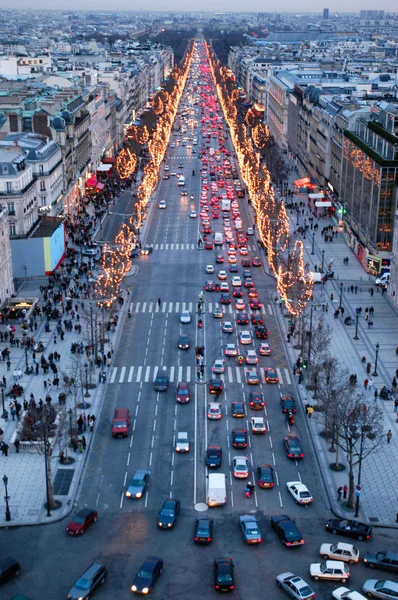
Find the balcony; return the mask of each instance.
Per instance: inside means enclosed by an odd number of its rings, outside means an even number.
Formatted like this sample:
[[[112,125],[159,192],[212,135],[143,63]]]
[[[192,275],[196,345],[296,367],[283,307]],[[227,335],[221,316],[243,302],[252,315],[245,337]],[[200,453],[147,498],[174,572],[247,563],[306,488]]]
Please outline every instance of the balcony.
[[[11,190],[4,190],[0,191],[0,197],[9,197],[24,196],[30,189],[31,188],[36,186],[36,177],[34,177],[29,184],[22,189],[18,190],[13,189]]]

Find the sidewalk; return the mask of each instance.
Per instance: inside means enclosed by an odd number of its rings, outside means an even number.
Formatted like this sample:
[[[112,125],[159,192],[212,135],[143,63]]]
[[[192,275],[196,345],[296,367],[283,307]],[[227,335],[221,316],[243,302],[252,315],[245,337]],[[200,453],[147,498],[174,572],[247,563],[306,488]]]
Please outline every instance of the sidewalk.
[[[314,286],[314,296],[318,304],[329,303],[329,311],[322,314],[333,330],[330,351],[350,372],[357,374],[358,386],[362,386],[365,378],[372,379],[372,389],[368,391],[369,403],[374,402],[374,391],[385,385],[390,389],[398,364],[395,352],[398,338],[398,313],[374,283],[374,278],[367,274],[345,241],[343,234],[338,233],[331,242],[326,242],[320,233],[324,227],[331,224],[336,225],[331,219],[318,219],[318,229],[315,233],[314,256],[312,252],[313,231],[308,229],[304,241],[306,262],[312,271],[322,263],[322,251],[324,251],[324,271],[332,259],[335,278]],[[378,400],[384,408],[384,431],[392,430],[393,437],[389,445],[383,441],[378,448],[365,459],[362,464],[360,507],[360,517],[374,524],[394,525],[398,508],[398,467],[396,458],[398,451],[398,426],[393,401]],[[328,451],[330,444],[319,435],[321,428],[315,418],[307,420],[307,424],[313,435],[313,441],[324,476],[332,509],[337,513],[352,519],[354,511],[344,510],[344,502],[338,502],[336,491],[338,487],[348,483],[348,471],[337,473],[329,469],[329,464],[333,463],[335,455]],[[351,315],[353,324],[349,326],[344,325],[342,316],[334,319],[334,313],[340,304],[341,283],[343,283],[342,304],[345,310],[344,317]],[[377,342],[380,346],[377,367],[378,377],[372,377],[366,374],[366,362],[372,363],[371,374],[374,370],[376,347]],[[298,357],[298,352],[293,350],[293,341],[286,345],[292,368]],[[374,307],[373,326],[369,328],[364,311],[366,307]],[[303,402],[306,398],[311,403],[311,393],[301,384],[298,388]],[[358,340],[354,340],[355,332],[355,314],[358,307],[363,309],[358,322]],[[287,321],[279,312],[278,318],[283,331],[287,334]],[[288,210],[292,230],[297,229],[296,212],[292,216]],[[295,195],[292,202],[306,202],[307,195]],[[304,217],[307,221],[310,215],[304,214],[298,219],[302,225]],[[339,461],[345,463],[344,453],[340,450]],[[349,258],[348,266],[342,262],[345,257]],[[373,297],[370,292],[372,287],[374,292]],[[360,359],[366,357],[365,364]],[[295,178],[292,173],[291,184]]]

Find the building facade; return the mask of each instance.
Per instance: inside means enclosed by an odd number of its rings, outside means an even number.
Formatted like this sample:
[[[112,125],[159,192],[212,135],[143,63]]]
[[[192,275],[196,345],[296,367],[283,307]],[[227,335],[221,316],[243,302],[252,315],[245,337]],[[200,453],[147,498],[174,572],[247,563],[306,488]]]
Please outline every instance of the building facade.
[[[1,272],[0,281],[0,307],[2,307],[10,298],[14,292],[12,269],[11,253],[9,233],[9,227],[7,210],[4,206],[0,205],[0,274]]]

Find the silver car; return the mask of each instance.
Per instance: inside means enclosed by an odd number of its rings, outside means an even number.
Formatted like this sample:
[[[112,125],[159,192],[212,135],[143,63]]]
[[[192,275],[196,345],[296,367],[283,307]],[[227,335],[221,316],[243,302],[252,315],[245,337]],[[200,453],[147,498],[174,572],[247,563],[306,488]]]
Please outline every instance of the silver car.
[[[140,498],[142,497],[149,482],[150,476],[150,472],[146,470],[137,470],[134,475],[130,483],[126,492],[126,496],[129,498]]]
[[[382,599],[386,599],[390,600],[398,597],[398,583],[388,580],[367,579],[364,583],[362,589],[366,596],[374,598]]]
[[[187,324],[191,322],[191,315],[189,311],[185,310],[181,312],[180,321],[182,324]]]
[[[290,572],[286,572],[277,576],[276,580],[278,587],[282,588],[289,595],[293,598],[297,600],[308,600],[312,599],[316,597],[316,595],[312,589],[301,577],[297,576]]]
[[[181,453],[189,452],[189,444],[188,433],[186,432],[179,432],[177,433],[176,442],[176,452]]]

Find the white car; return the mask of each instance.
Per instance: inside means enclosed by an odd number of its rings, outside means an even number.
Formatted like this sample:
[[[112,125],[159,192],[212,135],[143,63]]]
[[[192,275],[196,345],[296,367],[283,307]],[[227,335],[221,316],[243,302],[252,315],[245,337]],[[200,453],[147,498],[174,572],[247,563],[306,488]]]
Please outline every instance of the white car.
[[[175,448],[177,453],[189,452],[189,444],[188,433],[186,432],[178,432],[176,438],[176,444]]]
[[[169,171],[170,169],[171,168],[167,165],[164,166],[164,171]]]
[[[241,278],[238,276],[233,276],[231,282],[233,287],[240,287],[242,284]]]
[[[233,475],[236,478],[247,478],[249,475],[249,467],[248,460],[246,456],[235,456],[232,461],[232,465]]]
[[[351,544],[340,542],[339,543],[329,544],[326,543],[321,545],[319,553],[326,560],[330,559],[342,561],[352,564],[358,563],[359,559],[359,551],[356,547]]]
[[[170,175],[173,176],[177,176],[177,173],[175,171],[171,171]]]
[[[247,233],[248,237],[250,235],[254,235],[254,229],[250,227],[247,229]]]
[[[190,218],[196,218],[197,216],[197,215],[196,211],[192,210],[190,212]]]
[[[221,419],[222,415],[221,410],[221,404],[216,402],[209,402],[208,404],[207,413],[207,417],[210,419],[217,419],[215,420]]]
[[[223,292],[229,292],[229,286],[228,282],[224,281],[222,281],[220,285],[220,291]]]
[[[237,300],[236,298],[235,306],[236,310],[245,310],[246,306],[246,305],[243,299],[239,298]]]
[[[166,209],[167,205],[165,200],[161,200],[158,205],[159,209]]]
[[[212,372],[215,374],[219,374],[224,373],[225,369],[224,365],[224,361],[222,359],[218,359],[214,361],[212,368]]]
[[[276,577],[278,587],[282,588],[289,595],[296,600],[310,600],[315,599],[316,595],[306,581],[291,572],[286,572],[281,574]]]
[[[189,311],[184,310],[181,314],[180,318],[180,322],[183,324],[187,324],[191,322],[191,315]]]
[[[215,271],[214,266],[212,265],[207,265],[205,270],[206,274],[213,274]]]
[[[258,433],[262,433],[260,434],[266,433],[266,428],[265,424],[264,419],[263,417],[251,417],[251,430],[253,434]]]
[[[340,582],[345,583],[350,576],[349,568],[347,566],[344,562],[340,561],[327,560],[326,562],[322,563],[312,563],[310,566],[310,574],[312,578],[316,581],[320,579],[342,581]]]
[[[247,350],[245,353],[245,360],[246,364],[251,365],[257,365],[258,363],[258,358],[256,354],[255,350]]]
[[[227,278],[227,274],[225,270],[220,270],[218,274],[218,279],[221,280],[226,280]]]
[[[260,355],[265,356],[266,356],[271,354],[271,350],[269,344],[267,343],[260,343],[259,347],[259,351]]]
[[[247,345],[252,343],[252,338],[250,332],[246,330],[242,330],[244,331],[241,331],[239,336],[239,340],[242,345]]]
[[[307,487],[299,481],[295,481],[291,482],[287,482],[287,488],[288,490],[295,500],[297,504],[301,504],[305,505],[309,504],[313,502],[313,498],[309,491]]]
[[[233,333],[233,327],[232,322],[228,321],[224,321],[222,325],[222,331],[225,333]]]
[[[332,592],[332,597],[336,600],[366,600],[366,597],[360,593],[349,589],[343,586],[338,588]]]

